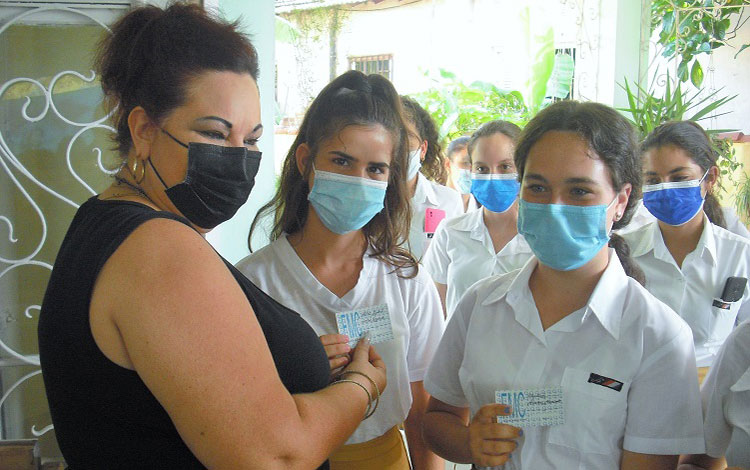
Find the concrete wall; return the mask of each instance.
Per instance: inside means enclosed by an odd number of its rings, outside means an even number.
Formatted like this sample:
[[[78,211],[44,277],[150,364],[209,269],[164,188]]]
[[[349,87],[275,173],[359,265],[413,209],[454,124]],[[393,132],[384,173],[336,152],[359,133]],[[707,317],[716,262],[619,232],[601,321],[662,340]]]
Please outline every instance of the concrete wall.
[[[614,0],[570,2],[555,0],[535,0],[524,2],[509,0],[422,0],[409,3],[387,0],[376,5],[344,6],[346,18],[338,38],[337,57],[337,72],[341,73],[349,68],[348,57],[387,54],[393,54],[393,81],[400,93],[415,93],[431,86],[423,72],[443,68],[451,71],[467,83],[476,80],[490,81],[505,89],[526,91],[534,58],[531,54],[537,36],[553,27],[556,48],[577,48],[576,85],[575,97],[608,103],[625,104],[615,82],[623,80],[621,75],[638,74],[641,12],[641,2],[632,0]],[[281,109],[290,114],[302,112],[311,98],[300,95],[300,80],[314,81],[312,97],[329,81],[329,40],[327,34],[321,34],[302,57],[305,63],[301,65],[292,44],[281,45],[277,58],[279,77],[279,100]]]

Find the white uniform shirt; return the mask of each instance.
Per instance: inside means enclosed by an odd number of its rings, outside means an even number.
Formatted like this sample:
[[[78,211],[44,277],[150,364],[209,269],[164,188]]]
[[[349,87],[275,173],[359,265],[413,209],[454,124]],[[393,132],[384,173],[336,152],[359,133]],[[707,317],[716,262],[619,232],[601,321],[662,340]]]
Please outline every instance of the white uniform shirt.
[[[619,469],[622,450],[648,454],[702,453],[704,445],[698,381],[690,329],[675,313],[625,274],[617,256],[610,248],[610,261],[585,307],[572,313],[544,331],[527,282],[538,261],[534,257],[519,271],[485,279],[472,286],[460,301],[448,325],[425,378],[426,389],[436,398],[452,406],[470,408],[471,417],[484,405],[495,402],[495,391],[563,386],[565,425],[526,428],[508,463],[498,469],[528,469]],[[624,383],[620,392],[587,381],[592,372]]]
[[[348,444],[364,442],[383,435],[387,430],[404,421],[411,407],[412,401],[410,383],[422,380],[442,333],[444,325],[440,300],[436,289],[428,274],[422,270],[412,279],[399,278],[391,266],[367,255],[363,256],[363,267],[356,286],[340,299],[318,281],[302,261],[284,236],[240,261],[236,267],[262,290],[282,304],[298,312],[311,325],[318,335],[337,333],[335,314],[387,303],[395,339],[374,345],[386,364],[388,385],[382,396],[376,413],[361,424],[347,442]]]
[[[464,213],[462,198],[457,191],[429,180],[422,174],[418,173],[415,193],[411,200],[411,222],[408,242],[411,253],[418,259],[422,257],[430,242],[429,234],[425,233],[425,216],[427,209],[440,209],[445,211],[446,219],[458,216]]]
[[[436,233],[423,259],[423,264],[435,282],[447,285],[446,296],[446,312],[450,315],[463,294],[472,284],[488,276],[510,272],[522,267],[532,255],[531,250],[522,235],[518,235],[509,241],[499,252],[495,252],[491,237],[484,222],[483,211],[477,210],[442,222]]]
[[[742,237],[750,239],[750,232],[746,226],[741,221],[732,207],[722,205],[721,209],[727,226],[727,230]],[[656,219],[648,210],[644,205],[642,200],[639,200],[636,210],[629,224],[625,227],[618,231],[618,233],[625,233],[634,231],[643,226],[656,220]]]
[[[727,278],[732,276],[750,278],[750,241],[710,223],[704,214],[704,229],[695,250],[686,256],[680,270],[665,244],[657,222],[652,222],[634,231],[622,234],[630,247],[632,257],[643,270],[646,276],[646,287],[653,295],[676,311],[692,329],[695,345],[697,363],[699,367],[710,366],[723,342],[738,322],[750,317],[750,288],[746,287],[741,299],[730,304],[728,309],[713,306],[714,300],[720,298]]]
[[[750,322],[744,322],[738,326],[726,340],[706,378],[701,391],[703,400],[705,421],[704,426],[706,442],[706,453],[713,457],[726,457],[729,466],[737,466],[750,469]]]
[[[473,195],[474,194],[469,194],[468,202],[466,210],[466,213],[480,210],[483,208],[482,207],[478,202]]]

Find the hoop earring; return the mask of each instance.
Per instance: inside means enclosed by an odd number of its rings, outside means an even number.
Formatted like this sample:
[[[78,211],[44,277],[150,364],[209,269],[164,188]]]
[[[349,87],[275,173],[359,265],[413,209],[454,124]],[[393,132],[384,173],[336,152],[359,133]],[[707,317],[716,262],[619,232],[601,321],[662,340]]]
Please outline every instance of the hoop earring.
[[[139,160],[135,157],[133,164],[129,169],[134,179],[136,184],[141,184],[145,176],[145,171],[146,169],[143,163],[139,166]],[[136,173],[140,167],[140,178]]]

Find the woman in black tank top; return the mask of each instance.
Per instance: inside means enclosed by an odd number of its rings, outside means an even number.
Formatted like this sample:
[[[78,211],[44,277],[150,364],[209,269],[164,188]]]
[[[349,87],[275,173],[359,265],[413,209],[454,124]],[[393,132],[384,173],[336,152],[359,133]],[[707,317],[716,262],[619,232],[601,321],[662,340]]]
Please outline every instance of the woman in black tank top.
[[[80,206],[60,249],[44,299],[38,329],[42,371],[58,442],[70,469],[292,469],[326,468],[326,457],[354,431],[374,397],[385,387],[385,369],[375,350],[364,341],[355,349],[346,380],[329,387],[329,362],[320,340],[302,317],[268,297],[211,248],[202,235],[234,215],[250,194],[261,157],[256,145],[261,133],[256,53],[251,43],[232,26],[212,18],[197,6],[176,4],[166,9],[147,7],[132,10],[113,26],[112,35],[103,41],[96,60],[102,86],[113,108],[117,145],[125,163],[112,185]]]

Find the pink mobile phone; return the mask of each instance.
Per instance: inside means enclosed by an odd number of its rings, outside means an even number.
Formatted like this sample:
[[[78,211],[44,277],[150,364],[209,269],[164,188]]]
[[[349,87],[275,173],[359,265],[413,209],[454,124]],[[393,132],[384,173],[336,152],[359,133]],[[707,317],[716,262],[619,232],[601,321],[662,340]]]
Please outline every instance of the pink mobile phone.
[[[427,208],[425,212],[425,224],[424,229],[426,233],[434,233],[437,228],[438,224],[446,217],[446,211],[439,209]]]

